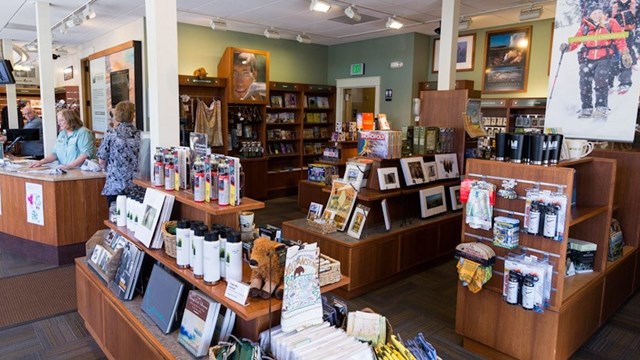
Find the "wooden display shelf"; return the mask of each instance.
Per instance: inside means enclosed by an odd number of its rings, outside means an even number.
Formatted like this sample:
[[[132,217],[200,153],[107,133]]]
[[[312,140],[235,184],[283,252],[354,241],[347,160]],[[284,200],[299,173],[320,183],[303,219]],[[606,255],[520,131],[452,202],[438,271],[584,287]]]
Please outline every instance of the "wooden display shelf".
[[[297,126],[301,124],[300,122],[295,122],[291,123],[266,123],[267,126]]]
[[[194,278],[192,270],[178,268],[174,258],[167,255],[164,249],[150,249],[136,239],[134,233],[129,230],[125,227],[119,227],[105,219],[105,224],[110,228],[134,243],[137,247],[156,260],[160,262],[173,272],[196,287],[208,296],[234,311],[241,318],[248,321],[267,315],[271,312],[279,310],[283,302],[272,297],[271,301],[258,298],[248,298],[248,305],[244,306],[228,299],[224,296],[227,286],[225,281],[221,281],[216,285],[209,285],[205,284],[203,279]],[[344,275],[339,282],[322,287],[320,292],[328,292],[348,284],[350,279]],[[251,270],[248,264],[243,263],[243,282],[250,283],[250,278]]]
[[[402,188],[402,194],[411,194],[419,192],[421,190],[437,186],[442,186],[447,187],[459,185],[461,181],[460,179],[445,179],[441,180],[436,180],[436,181],[418,185],[417,186],[413,186]]]
[[[421,190],[438,186],[442,186],[447,187],[456,185],[460,183],[460,180],[456,179],[454,180],[449,180],[444,182],[420,184],[420,186],[413,186],[406,188],[383,190],[378,190],[366,188],[358,190],[357,199],[363,201],[375,201],[398,196],[418,193]],[[323,186],[322,192],[331,193],[331,186]]]
[[[324,126],[333,125],[330,123],[315,123],[303,122],[303,125],[306,126]]]
[[[319,160],[315,163],[323,164],[327,165],[340,166],[346,165],[346,160],[342,160],[335,162],[323,160]]]
[[[306,141],[311,142],[326,142],[330,140],[330,138],[305,138],[302,140]]]
[[[298,153],[290,153],[288,154],[273,154],[267,155],[267,158],[271,159],[272,158],[280,158],[291,157],[295,157],[301,155]]]
[[[570,277],[565,277],[564,282],[563,298],[562,301],[564,303],[571,299],[574,295],[578,294],[581,289],[586,289],[590,284],[595,282],[605,275],[601,272],[595,272],[587,273],[576,274]]]
[[[588,157],[584,157],[584,158],[573,160],[568,160],[560,161],[558,165],[558,166],[565,167],[573,167],[573,166],[587,163],[592,162],[593,158]]]
[[[295,142],[301,140],[299,139],[269,139],[266,141],[272,143],[277,142]]]
[[[266,106],[267,111],[298,111],[303,109],[300,107],[276,107]]]
[[[315,153],[313,154],[303,154],[304,157],[318,156],[322,156],[324,154],[320,153]]]
[[[241,201],[241,204],[237,206],[221,206],[216,203],[196,202],[193,199],[193,195],[191,192],[183,191],[167,191],[162,187],[154,187],[151,182],[137,179],[134,179],[134,183],[137,185],[148,188],[152,188],[174,196],[176,201],[196,209],[215,216],[233,214],[241,211],[245,211],[261,209],[265,207],[265,203],[244,197]]]
[[[594,207],[581,207],[571,208],[571,218],[569,222],[569,226],[573,226],[599,215],[608,211],[608,206],[598,206]]]
[[[623,252],[622,256],[614,261],[607,261],[606,267],[606,271],[608,272],[613,269],[619,264],[624,262],[627,258],[632,256],[635,254],[636,248],[633,246],[629,245],[625,245],[623,248]]]

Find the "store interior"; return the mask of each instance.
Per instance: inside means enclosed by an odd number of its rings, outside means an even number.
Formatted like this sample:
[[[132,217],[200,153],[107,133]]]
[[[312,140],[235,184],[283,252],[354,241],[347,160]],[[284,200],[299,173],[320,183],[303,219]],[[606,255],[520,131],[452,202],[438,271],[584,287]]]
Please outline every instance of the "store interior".
[[[638,47],[632,42],[607,38],[618,65],[604,92],[580,71],[582,53],[560,47],[566,32],[591,35],[583,24],[597,10],[614,20],[618,10],[606,1],[451,1],[320,1],[294,0],[232,2],[172,0],[135,0],[50,1],[50,5],[10,0],[11,15],[0,15],[3,58],[12,61],[15,81],[0,86],[0,107],[27,101],[43,121],[42,141],[47,155],[57,141],[56,112],[72,108],[100,142],[107,133],[118,98],[136,103],[135,122],[142,138],[135,184],[139,197],[127,193],[127,220],[118,203],[109,208],[100,193],[103,175],[71,170],[73,176],[17,170],[16,133],[9,131],[7,166],[0,167],[0,297],[18,289],[0,323],[0,352],[11,358],[129,358],[133,349],[146,358],[195,358],[212,354],[208,343],[195,350],[183,332],[193,292],[235,317],[232,335],[255,347],[274,331],[274,342],[282,341],[281,332],[305,334],[330,316],[310,321],[291,309],[294,283],[307,260],[300,251],[297,268],[289,266],[289,250],[279,254],[284,273],[285,300],[253,294],[256,265],[248,266],[258,235],[287,244],[318,244],[314,282],[335,314],[344,305],[364,322],[367,312],[377,315],[376,336],[342,322],[345,333],[362,341],[344,347],[382,358],[388,349],[410,352],[420,335],[441,359],[632,358],[639,350],[640,272],[640,202],[631,176],[640,170],[640,138],[636,122],[640,85],[622,82],[625,69],[640,84],[636,63],[626,66],[621,58]],[[236,282],[230,272],[230,239],[216,281],[208,282],[206,251],[198,266],[181,243],[179,220],[203,221],[208,232],[239,238],[246,254]],[[172,314],[180,319],[166,332],[148,307],[158,267],[181,287]],[[125,254],[139,257],[132,287],[114,279],[131,270],[117,262]],[[3,111],[3,130],[23,128],[27,119]],[[236,60],[249,54],[257,75],[238,71]],[[161,198],[153,224],[145,225],[152,195]],[[593,86],[594,105],[586,105],[584,86]],[[196,189],[197,173],[202,170],[208,188]],[[243,95],[240,79],[252,77],[252,87]],[[516,237],[502,236],[515,218]],[[261,350],[278,356],[273,342]],[[541,225],[532,225],[535,211],[542,215]],[[98,257],[97,243],[106,248],[115,246]],[[75,201],[76,189],[91,194]],[[323,13],[312,8],[325,3],[330,8]],[[587,148],[575,157],[571,145]],[[43,198],[39,207],[30,202],[33,195]],[[380,345],[358,349],[364,341]],[[117,242],[127,243],[125,251],[115,248]],[[328,269],[339,274],[328,282]],[[545,228],[553,215],[553,231]],[[534,149],[542,154],[537,165]]]

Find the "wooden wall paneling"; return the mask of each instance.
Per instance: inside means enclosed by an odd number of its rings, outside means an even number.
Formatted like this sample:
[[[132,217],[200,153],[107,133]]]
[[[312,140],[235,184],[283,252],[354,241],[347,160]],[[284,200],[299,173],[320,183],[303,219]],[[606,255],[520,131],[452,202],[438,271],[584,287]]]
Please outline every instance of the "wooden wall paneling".
[[[605,276],[601,322],[606,321],[629,297],[634,292],[633,285],[635,270],[636,257],[634,253],[633,255],[624,258],[611,269],[608,269]]]
[[[464,150],[466,134],[462,117],[462,113],[466,111],[467,100],[470,98],[480,99],[480,92],[472,90],[451,90],[447,91],[420,91],[421,106],[419,126],[431,126],[455,128],[455,144],[460,173],[464,173]]]
[[[399,253],[397,236],[393,236],[374,243],[369,245],[352,249],[351,260],[351,289],[357,289],[358,284],[367,284],[390,277],[398,272],[398,257]]]
[[[241,163],[243,168],[245,181],[244,188],[244,196],[256,199],[263,199],[267,198],[267,188],[265,185],[264,177],[267,172],[267,163],[266,159],[241,159]]]
[[[519,306],[505,304],[501,294],[484,290],[476,294],[471,293],[468,289],[458,284],[458,306],[463,307],[457,312],[456,325],[456,331],[465,338],[469,338],[512,357],[520,359],[553,359],[553,351],[556,344],[555,331],[558,325],[558,313],[551,311],[546,311],[541,314],[526,310]]]
[[[560,359],[564,359],[568,358],[593,334],[600,324],[600,316],[602,305],[602,296],[604,284],[603,277],[587,287],[583,295],[579,297],[575,297],[566,304],[563,304],[558,325],[558,336],[556,354],[555,358]],[[544,344],[542,341],[537,343]]]
[[[85,321],[85,324],[93,330],[93,335],[95,338],[102,339],[104,335],[103,322],[103,305],[102,296],[100,292],[94,284],[95,276],[87,273],[89,270],[86,263],[76,266],[76,278],[77,304],[78,312]],[[77,259],[76,264],[82,261]]]
[[[404,232],[399,236],[400,242],[400,247],[399,251],[400,255],[399,266],[400,271],[405,270],[433,259],[437,257],[438,253],[438,241],[441,236],[439,230],[441,227],[436,224],[430,226],[411,231]]]

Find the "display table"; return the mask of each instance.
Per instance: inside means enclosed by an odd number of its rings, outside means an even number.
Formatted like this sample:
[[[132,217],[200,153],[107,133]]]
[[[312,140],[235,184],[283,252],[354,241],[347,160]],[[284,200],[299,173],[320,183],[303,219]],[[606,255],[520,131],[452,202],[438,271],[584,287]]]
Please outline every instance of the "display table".
[[[98,230],[104,228],[103,221],[108,214],[106,198],[101,195],[105,180],[106,173],[85,172],[80,170],[71,170],[61,175],[52,175],[30,172],[32,169],[26,167],[12,173],[5,168],[0,168],[0,248],[43,262],[57,264],[71,263],[74,258],[85,254],[84,243]],[[27,204],[27,187],[35,189],[32,207]],[[28,211],[31,216],[41,220],[42,225],[28,221]],[[38,199],[39,188],[43,198]]]

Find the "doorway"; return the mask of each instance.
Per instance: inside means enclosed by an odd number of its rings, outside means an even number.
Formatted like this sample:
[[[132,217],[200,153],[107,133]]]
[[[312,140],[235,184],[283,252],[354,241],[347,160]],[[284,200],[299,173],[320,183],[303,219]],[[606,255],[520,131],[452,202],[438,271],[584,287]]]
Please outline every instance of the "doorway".
[[[380,111],[379,107],[380,87],[380,77],[362,77],[364,78],[346,79],[337,79],[336,82],[336,127],[335,131],[340,132],[344,130],[343,125],[351,121],[355,121],[354,116],[354,112],[360,113],[365,112],[372,112],[377,115]]]

